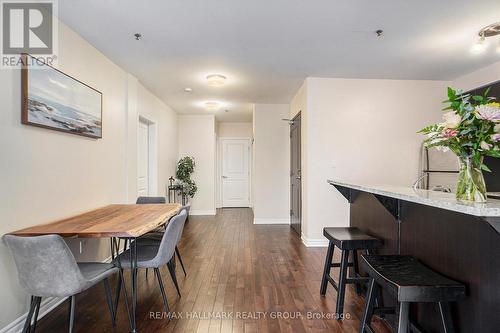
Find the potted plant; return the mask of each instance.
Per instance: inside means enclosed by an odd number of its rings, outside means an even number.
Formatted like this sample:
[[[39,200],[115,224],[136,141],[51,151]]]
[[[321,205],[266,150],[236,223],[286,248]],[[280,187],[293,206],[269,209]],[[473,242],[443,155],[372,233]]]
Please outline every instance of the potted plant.
[[[443,110],[451,110],[443,115],[443,122],[425,127],[419,132],[427,135],[424,144],[428,147],[437,147],[443,149],[449,149],[459,158],[460,168],[456,193],[456,198],[460,200],[479,202],[486,202],[486,188],[482,171],[492,172],[483,162],[484,156],[500,157],[500,104],[493,101],[494,97],[488,97],[489,89],[481,96],[472,96],[448,87],[448,99],[444,102],[448,106]]]
[[[195,167],[195,162],[194,158],[189,156],[185,156],[179,160],[177,164],[176,177],[180,183],[183,187],[183,193],[187,195],[192,198],[197,191],[197,187],[195,182],[191,179],[191,175],[194,171]]]

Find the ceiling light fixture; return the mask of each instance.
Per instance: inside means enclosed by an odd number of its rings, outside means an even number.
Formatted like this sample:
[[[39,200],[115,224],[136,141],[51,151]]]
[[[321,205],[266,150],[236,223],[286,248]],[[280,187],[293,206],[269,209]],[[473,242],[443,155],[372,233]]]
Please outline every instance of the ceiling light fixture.
[[[211,74],[206,77],[207,83],[209,86],[216,87],[220,87],[224,85],[227,79],[226,76],[219,74]]]
[[[219,109],[220,105],[220,103],[216,102],[206,102],[204,103],[206,110],[211,111],[217,111]]]
[[[485,51],[487,47],[486,38],[493,37],[499,35],[500,35],[500,22],[498,22],[489,25],[481,29],[478,33],[479,37],[480,37],[478,41],[472,46],[471,51],[471,52],[476,54],[481,53]]]
[[[485,36],[483,35],[481,35],[480,39],[472,46],[471,51],[472,53],[477,54],[484,52],[486,49]]]
[[[139,33],[135,33],[134,36],[136,40],[138,40],[142,39],[142,35]]]
[[[192,92],[192,88],[188,87],[187,87],[183,89],[185,90],[184,91],[189,93]]]

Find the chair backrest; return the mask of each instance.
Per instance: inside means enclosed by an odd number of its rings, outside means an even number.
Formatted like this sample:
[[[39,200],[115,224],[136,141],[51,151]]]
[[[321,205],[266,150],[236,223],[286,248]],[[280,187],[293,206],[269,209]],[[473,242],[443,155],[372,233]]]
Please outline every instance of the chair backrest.
[[[165,197],[150,197],[142,196],[137,198],[136,204],[165,204],[166,202],[166,201]]]
[[[186,220],[187,220],[191,206],[191,204],[189,203],[185,204],[187,205],[182,206],[179,212],[179,214],[184,211],[186,212]],[[184,225],[183,223],[183,226],[178,236],[176,243],[176,245],[178,244],[182,236]]]
[[[157,266],[162,266],[168,263],[173,256],[177,242],[179,238],[179,234],[181,234],[187,217],[187,214],[185,210],[182,210],[179,214],[173,217],[168,224],[164,233],[156,256],[153,260]]]
[[[57,235],[51,235],[32,237],[20,237],[12,235],[5,235],[3,238],[12,254],[17,268],[20,284],[30,295],[44,297],[65,297],[73,295],[80,292],[86,282],[73,255],[67,245],[61,237]]]

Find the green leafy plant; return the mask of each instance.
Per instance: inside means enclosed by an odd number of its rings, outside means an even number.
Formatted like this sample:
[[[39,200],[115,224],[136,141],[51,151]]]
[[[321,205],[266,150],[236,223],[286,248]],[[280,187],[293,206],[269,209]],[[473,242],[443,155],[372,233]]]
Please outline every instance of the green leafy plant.
[[[180,181],[184,188],[184,192],[190,197],[194,197],[194,196],[197,191],[197,186],[195,182],[191,179],[191,175],[195,169],[195,162],[194,158],[189,156],[185,156],[178,161],[177,166],[176,174],[176,178]]]

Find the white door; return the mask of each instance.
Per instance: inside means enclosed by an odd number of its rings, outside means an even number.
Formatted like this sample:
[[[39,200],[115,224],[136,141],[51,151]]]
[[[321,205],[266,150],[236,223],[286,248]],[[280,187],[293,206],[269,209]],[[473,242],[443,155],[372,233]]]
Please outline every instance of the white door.
[[[221,139],[222,170],[221,174],[222,178],[222,207],[250,207],[250,139]]]
[[[138,150],[137,154],[138,158],[137,172],[138,176],[137,183],[138,192],[138,196],[149,196],[149,125],[140,119],[139,123],[138,136]]]

